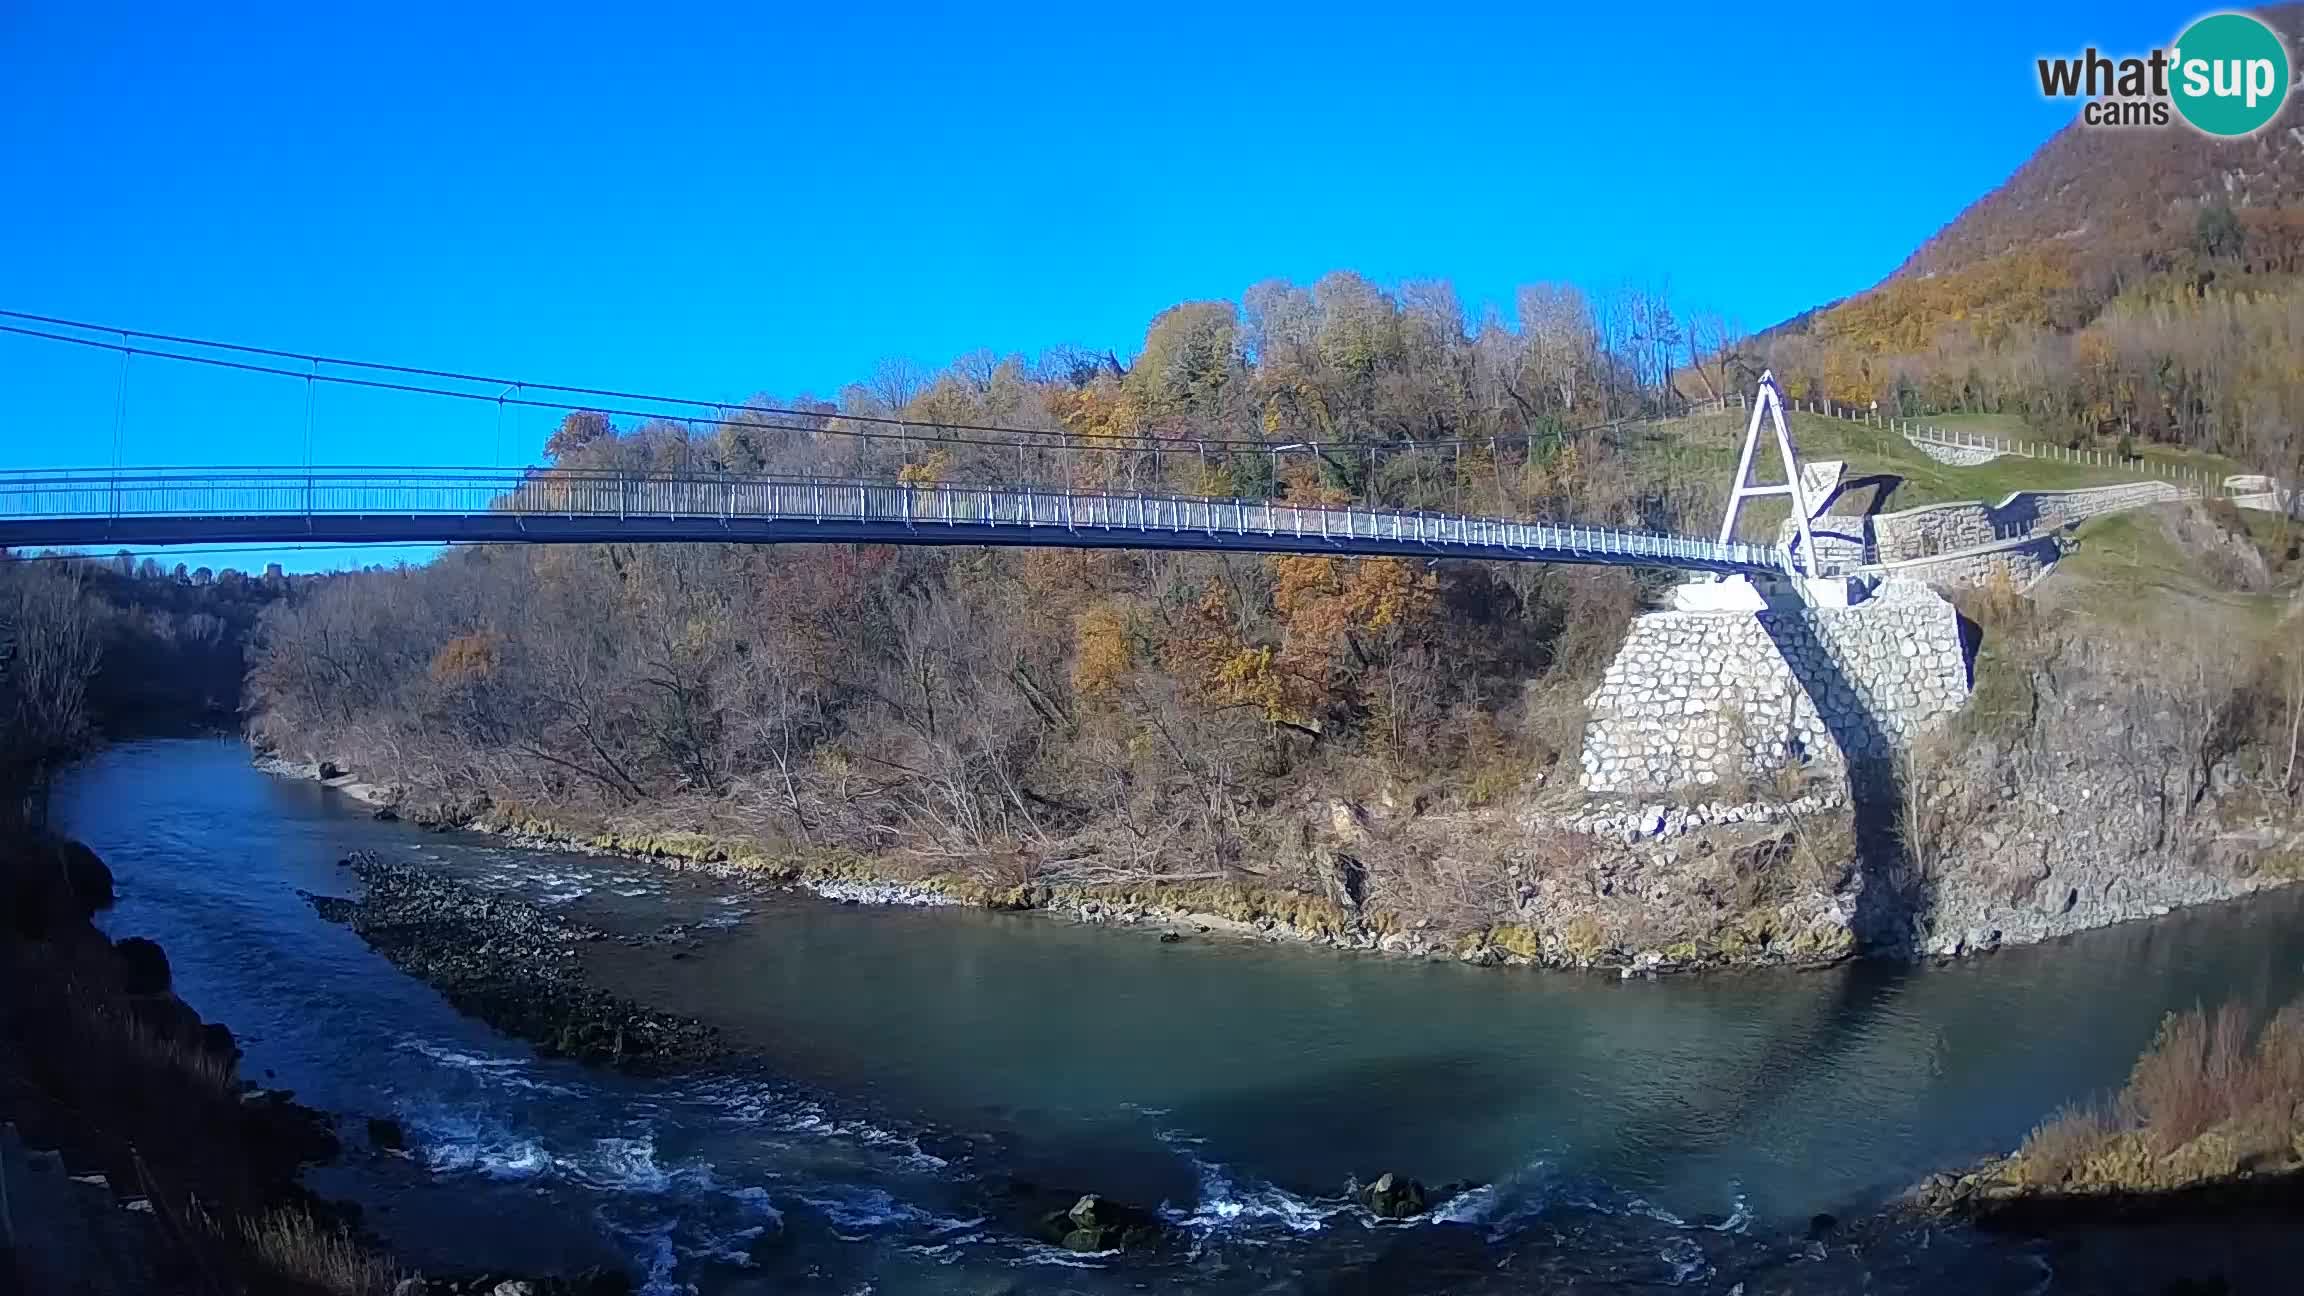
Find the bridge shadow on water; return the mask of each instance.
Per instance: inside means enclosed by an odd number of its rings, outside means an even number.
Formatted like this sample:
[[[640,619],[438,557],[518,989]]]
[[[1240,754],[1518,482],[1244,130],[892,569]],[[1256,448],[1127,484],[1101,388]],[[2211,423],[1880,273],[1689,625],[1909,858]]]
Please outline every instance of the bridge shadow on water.
[[[1727,1213],[1740,1207],[1744,1187],[1734,1165],[1767,1163],[1766,1131],[1804,1120],[1802,1105],[1818,1100],[1813,1078],[1881,1045],[1881,1030],[1917,969],[1903,961],[1878,961],[1813,974],[1779,973],[1758,1039],[1688,1059],[1686,1072],[1611,1085],[1602,1101],[1578,1065],[1507,1073],[1494,1058],[1439,1053],[1226,1097],[1223,1117],[1268,1116],[1276,1138],[1308,1135],[1353,1149],[1360,1178],[1388,1168],[1416,1174],[1430,1159],[1414,1140],[1488,1122],[1501,1110],[1541,1110],[1546,1133],[1525,1170],[1497,1184],[1494,1204],[1460,1222],[1369,1232],[1371,1247],[1297,1274],[1265,1290],[1336,1296],[1460,1296],[1475,1293],[1658,1291],[1682,1286],[1692,1256],[1711,1269],[1716,1291],[1738,1282],[1781,1283],[1814,1267],[1806,1243],[1844,1228],[1875,1232],[1871,1197],[1830,1206],[1836,1217],[1763,1211],[1741,1224]],[[1387,1131],[1388,1096],[1397,1086],[1431,1095],[1410,1117],[1419,1130]],[[1821,1295],[1846,1290],[1844,1272],[1761,1289]],[[1668,996],[1695,993],[1685,986],[1651,985],[1638,991]],[[1606,1041],[1563,1041],[1564,1052],[1597,1044],[1601,1057],[1614,1051]],[[1853,1148],[1834,1153],[1827,1138],[1815,1147],[1818,1156],[1859,1157]],[[1676,1216],[1643,1199],[1677,1197]],[[1712,1204],[1690,1212],[1689,1192]],[[1844,1178],[1845,1160],[1820,1173]],[[1437,1132],[1429,1122],[1442,1107],[1447,1114]]]

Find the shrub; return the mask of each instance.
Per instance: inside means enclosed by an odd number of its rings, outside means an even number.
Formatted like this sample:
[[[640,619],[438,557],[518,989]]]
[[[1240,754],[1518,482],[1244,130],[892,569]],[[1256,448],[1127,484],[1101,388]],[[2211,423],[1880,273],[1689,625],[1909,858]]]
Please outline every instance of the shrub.
[[[1504,924],[1493,928],[1488,934],[1488,943],[1498,950],[1531,962],[1540,961],[1543,953],[1541,941],[1537,933],[1526,926],[1517,924]]]
[[[2153,1047],[2139,1059],[2131,1075],[2125,1096],[2159,1152],[2170,1153],[2236,1112],[2254,1105],[2256,1075],[2249,1053],[2248,1012],[2238,1004],[2227,1004],[2211,1018],[2200,1011],[2171,1015],[2163,1022]]]
[[[2068,1108],[2033,1131],[2005,1168],[2011,1179],[2031,1186],[2160,1190],[2256,1169],[2276,1169],[2304,1163],[2304,999],[2298,999],[2257,1030],[2253,1012],[2231,1003],[2212,1014],[2200,1010],[2167,1016],[2150,1048],[2138,1059],[2126,1088],[2110,1103]]]
[[[2113,1113],[2101,1104],[2080,1104],[2067,1107],[2027,1135],[2016,1157],[2022,1182],[2043,1186],[2061,1185],[2076,1176],[2120,1131]]]

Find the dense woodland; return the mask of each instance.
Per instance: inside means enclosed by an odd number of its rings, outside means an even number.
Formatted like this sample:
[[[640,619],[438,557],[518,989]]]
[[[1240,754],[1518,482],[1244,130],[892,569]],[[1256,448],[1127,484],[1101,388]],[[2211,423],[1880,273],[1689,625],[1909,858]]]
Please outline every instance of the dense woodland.
[[[286,593],[288,581],[274,568],[261,577],[178,564],[171,572],[150,558],[137,562],[124,554],[108,561],[0,557],[0,787],[30,786],[36,771],[52,768],[100,738],[197,728],[228,729],[236,726],[249,648],[263,608]]]
[[[1640,598],[1624,572],[1284,557],[832,546],[608,546],[460,550],[422,568],[329,579],[269,616],[252,681],[261,738],[427,789],[479,792],[520,805],[614,810],[687,799],[763,838],[797,845],[1064,858],[1084,869],[1124,871],[1252,860],[1259,813],[1310,787],[1429,780],[1466,799],[1491,796],[1576,750],[1575,690],[1539,686],[1601,664]],[[1628,292],[1596,311],[1568,289],[1531,289],[1516,320],[1471,328],[1445,285],[1411,285],[1396,295],[1341,273],[1310,288],[1262,284],[1240,305],[1195,302],[1160,315],[1133,361],[1059,354],[1036,364],[973,356],[936,375],[892,366],[805,418],[760,415],[706,427],[571,415],[550,444],[555,472],[603,468],[796,473],[943,483],[1060,475],[1078,487],[1277,495],[1310,502],[1375,499],[1406,507],[1486,506],[1666,526],[1712,496],[1595,424],[1682,406],[1670,385],[1686,349],[1648,350],[1644,338],[1676,323],[1662,294]],[[987,425],[1068,433],[1091,448],[1054,452],[1030,434],[935,436]],[[916,437],[844,435],[896,414],[928,424]],[[1225,444],[1249,440],[1306,447],[1284,455]]]
[[[2304,206],[2237,211],[2221,204],[2182,208],[2186,232],[2165,248],[2135,255],[2094,257],[2060,244],[2011,252],[1942,274],[1898,278],[1813,318],[1802,331],[1782,333],[1755,345],[1796,393],[1880,408],[1902,416],[1975,412],[2018,415],[2040,434],[2076,446],[2167,444],[2203,449],[2293,480],[2304,456],[2304,243]]]

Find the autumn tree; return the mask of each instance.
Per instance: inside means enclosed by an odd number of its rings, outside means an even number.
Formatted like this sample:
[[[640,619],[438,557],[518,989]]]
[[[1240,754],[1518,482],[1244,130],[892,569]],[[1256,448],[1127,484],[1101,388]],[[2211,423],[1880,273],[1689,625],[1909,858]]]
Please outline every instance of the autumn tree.
[[[547,440],[544,448],[547,456],[557,463],[565,463],[579,455],[587,448],[611,437],[613,430],[606,415],[592,410],[577,410],[567,414]]]

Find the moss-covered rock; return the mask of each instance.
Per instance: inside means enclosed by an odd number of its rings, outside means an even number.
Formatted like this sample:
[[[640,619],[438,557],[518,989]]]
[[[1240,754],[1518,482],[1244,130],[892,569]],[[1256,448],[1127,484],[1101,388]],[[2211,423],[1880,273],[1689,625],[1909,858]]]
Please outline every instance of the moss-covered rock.
[[[1357,1195],[1362,1205],[1379,1218],[1404,1219],[1423,1214],[1428,1208],[1428,1198],[1424,1187],[1419,1181],[1391,1172],[1385,1172],[1359,1190]]]
[[[1111,1201],[1096,1194],[1084,1194],[1068,1208],[1049,1212],[1042,1217],[1038,1231],[1043,1237],[1073,1252],[1091,1253],[1146,1247],[1157,1241],[1160,1231],[1157,1219],[1148,1212]]]
[[[1545,954],[1543,938],[1539,932],[1525,925],[1505,924],[1492,928],[1488,934],[1489,944],[1516,959],[1532,963],[1543,961]]]
[[[1595,915],[1583,914],[1572,919],[1562,927],[1558,938],[1561,949],[1569,957],[1582,964],[1592,963],[1612,947],[1605,927]]]

